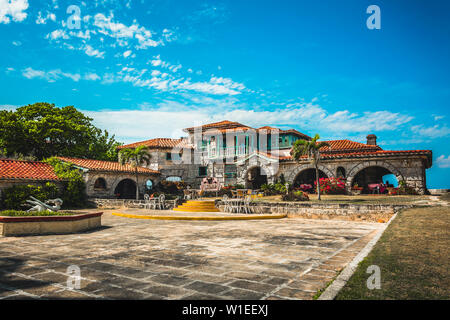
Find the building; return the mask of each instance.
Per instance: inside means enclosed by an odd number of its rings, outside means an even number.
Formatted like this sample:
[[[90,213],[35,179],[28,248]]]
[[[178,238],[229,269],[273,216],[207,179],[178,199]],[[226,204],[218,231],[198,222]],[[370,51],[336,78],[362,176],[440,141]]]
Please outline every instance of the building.
[[[49,164],[37,161],[29,161],[6,159],[0,159],[0,198],[4,189],[17,185],[28,185],[30,184],[38,186],[42,186],[49,182],[55,183],[58,187],[61,187],[61,179],[56,176],[53,169]]]
[[[293,143],[299,139],[311,140],[309,136],[293,129],[284,130],[267,126],[256,128],[227,120],[201,126],[186,128],[187,137],[178,139],[158,138],[121,146],[120,148],[132,148],[143,145],[147,147],[152,157],[152,162],[149,167],[161,173],[161,179],[182,180],[196,188],[205,176],[215,176],[223,186],[241,184],[249,188],[258,188],[265,183],[272,183],[282,178],[287,182],[294,185],[314,183],[315,171],[307,158],[295,162],[290,154]],[[368,134],[366,144],[345,139],[328,141],[329,146],[321,150],[322,158],[320,166],[320,177],[338,177],[343,178],[349,191],[356,184],[365,188],[368,184],[381,182],[383,177],[389,174],[394,175],[398,181],[405,181],[407,185],[415,189],[420,194],[426,193],[426,170],[432,166],[432,150],[404,150],[400,151],[384,150],[377,144],[377,136]]]
[[[267,126],[255,128],[231,121],[223,121],[184,129],[187,136],[179,139],[157,138],[122,146],[118,149],[146,146],[152,162],[146,167],[137,167],[140,193],[150,192],[160,180],[183,181],[193,188],[198,188],[205,177],[215,177],[223,186],[240,184],[248,188],[259,189],[263,183],[273,183],[282,179],[295,186],[315,183],[315,169],[306,157],[297,162],[293,160],[290,153],[293,143],[300,138],[308,140],[312,138],[294,129],[284,130]],[[377,144],[377,136],[369,134],[366,143],[345,140],[337,140],[327,141],[330,146],[321,150],[322,160],[319,167],[320,177],[339,177],[345,180],[349,193],[355,184],[366,188],[368,184],[381,182],[385,175],[394,175],[397,181],[403,181],[421,194],[427,193],[426,182],[426,170],[432,166],[432,152],[428,150],[404,150],[400,151],[384,150]],[[136,181],[135,168],[115,162],[63,157],[59,157],[60,160],[72,163],[82,171],[86,184],[88,196],[98,198],[135,198],[136,190]],[[51,166],[43,162],[0,159],[0,190],[16,184],[33,184],[38,185],[54,181],[58,186],[61,181],[53,171]]]
[[[61,157],[59,157],[60,160],[72,163],[83,172],[83,177],[86,183],[86,192],[88,197],[103,198],[128,198],[132,199],[136,197],[136,180],[135,169],[129,165],[122,165],[117,162]],[[0,159],[0,197],[2,190],[17,185],[43,185],[48,182],[55,183],[60,189],[62,180],[58,178],[54,171],[52,166],[46,163],[37,161],[26,161],[7,159]],[[148,168],[138,167],[138,180],[141,193],[147,189],[151,189],[154,185],[160,181],[160,172]]]

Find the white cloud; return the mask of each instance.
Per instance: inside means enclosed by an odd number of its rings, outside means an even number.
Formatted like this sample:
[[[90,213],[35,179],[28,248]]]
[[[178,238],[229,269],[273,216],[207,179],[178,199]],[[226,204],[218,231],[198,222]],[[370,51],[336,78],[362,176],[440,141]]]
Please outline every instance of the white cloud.
[[[278,109],[268,110],[252,110],[233,96],[216,98],[204,96],[200,94],[193,95],[181,94],[182,97],[190,101],[185,103],[169,100],[156,105],[142,104],[143,110],[133,110],[105,111],[89,112],[91,116],[101,128],[107,128],[116,134],[118,138],[127,143],[158,137],[179,137],[185,134],[180,129],[194,125],[224,120],[236,121],[254,127],[269,125],[282,128],[297,128],[306,134],[313,134],[320,131],[324,139],[330,137],[337,139],[348,138],[350,133],[356,140],[364,143],[366,134],[379,128],[373,121],[363,124],[368,119],[372,119],[383,116],[390,118],[395,122],[405,122],[403,115],[390,113],[386,111],[360,114],[351,114],[346,110],[330,113],[321,107],[310,102],[299,103]],[[335,121],[350,122],[349,126],[340,127],[338,122],[332,127],[327,127],[330,123]],[[389,127],[384,130],[395,130],[395,127]],[[350,117],[341,116],[350,114]]]
[[[162,41],[156,41],[152,39],[152,32],[144,27],[139,25],[136,20],[129,26],[119,22],[114,22],[114,16],[112,13],[107,17],[103,14],[99,13],[94,16],[94,26],[98,27],[98,32],[105,35],[115,39],[122,40],[122,42],[117,42],[121,45],[126,45],[129,43],[125,39],[137,39],[139,45],[136,46],[137,49],[145,49],[149,47],[155,47],[162,44]]]
[[[85,80],[91,80],[93,81],[101,79],[99,76],[93,73],[86,73],[83,77],[78,73],[74,73],[64,72],[59,69],[51,70],[50,71],[36,70],[30,67],[22,70],[22,75],[28,79],[33,79],[35,78],[45,80],[49,82],[54,82],[61,79],[66,78],[70,79],[76,82],[83,78]]]
[[[22,44],[22,42],[18,41],[12,41],[12,44],[15,46],[21,46]]]
[[[95,49],[89,45],[85,45],[84,47],[84,51],[88,56],[92,56],[98,58],[104,58],[104,56],[105,52],[102,52],[96,49]]]
[[[436,163],[439,168],[450,168],[450,155],[446,157],[443,154],[436,159]]]
[[[198,82],[194,82],[189,78],[176,77],[172,74],[165,73],[155,70],[148,74],[147,69],[137,70],[134,68],[129,68],[125,67],[115,75],[108,75],[108,81],[103,80],[108,83],[117,82],[128,82],[137,87],[151,88],[162,91],[180,92],[185,91],[192,91],[215,95],[238,95],[246,88],[243,84],[235,82],[228,78],[221,78],[213,77],[208,81]],[[152,66],[160,66],[168,63],[160,61],[159,57],[151,61]]]
[[[421,125],[416,125],[411,127],[411,130],[415,133],[422,136],[432,138],[438,138],[445,137],[450,135],[450,128],[445,125],[444,126],[436,125],[435,125],[431,127],[425,127],[424,125],[420,124]]]
[[[10,23],[11,19],[15,22],[21,22],[27,18],[27,14],[25,11],[29,8],[28,0],[0,0],[0,23],[6,24]]]
[[[95,73],[88,73],[83,77],[86,81],[87,80],[95,81],[101,79],[100,76],[99,76]]]
[[[56,15],[53,13],[47,12],[47,15],[45,17],[43,16],[41,11],[39,11],[38,16],[36,20],[36,24],[46,24],[48,20],[50,20],[54,22],[56,21]]]
[[[129,57],[132,53],[132,51],[130,50],[128,50],[123,53],[123,57],[125,58]]]

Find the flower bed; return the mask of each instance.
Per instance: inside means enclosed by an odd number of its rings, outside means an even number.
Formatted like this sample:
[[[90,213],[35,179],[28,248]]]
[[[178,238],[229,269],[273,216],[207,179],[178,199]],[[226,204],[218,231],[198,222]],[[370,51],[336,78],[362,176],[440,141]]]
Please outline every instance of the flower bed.
[[[345,187],[345,183],[342,179],[338,178],[320,178],[319,180],[319,184],[320,190],[322,194],[336,195],[341,194],[345,194],[346,192]],[[317,188],[317,184],[315,181],[315,188]]]

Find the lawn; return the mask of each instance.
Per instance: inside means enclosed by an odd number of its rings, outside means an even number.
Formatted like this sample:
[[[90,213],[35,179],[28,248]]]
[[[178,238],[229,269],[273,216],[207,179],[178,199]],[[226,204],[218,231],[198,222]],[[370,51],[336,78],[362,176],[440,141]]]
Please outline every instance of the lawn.
[[[368,256],[362,261],[349,281],[336,298],[340,300],[349,299],[450,299],[450,262],[449,258],[450,250],[450,207],[437,207],[415,208],[406,210],[399,213],[397,217],[388,228]],[[365,272],[370,265],[378,265],[381,270],[381,289],[368,290],[366,286],[367,277],[371,276]]]
[[[70,212],[66,212],[62,211],[56,212],[45,211],[41,212],[32,212],[13,210],[7,210],[3,211],[0,211],[0,216],[20,217],[25,216],[64,216],[77,214],[78,213]]]

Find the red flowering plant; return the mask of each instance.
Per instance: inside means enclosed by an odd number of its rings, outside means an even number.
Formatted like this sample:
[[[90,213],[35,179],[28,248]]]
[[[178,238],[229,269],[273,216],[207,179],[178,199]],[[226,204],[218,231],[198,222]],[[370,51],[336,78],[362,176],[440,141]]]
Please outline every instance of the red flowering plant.
[[[338,178],[320,178],[319,181],[319,185],[321,193],[326,194],[334,194],[332,195],[341,194],[345,194],[346,192],[345,187],[345,183],[342,179]],[[317,184],[315,181],[315,186],[317,186]]]

